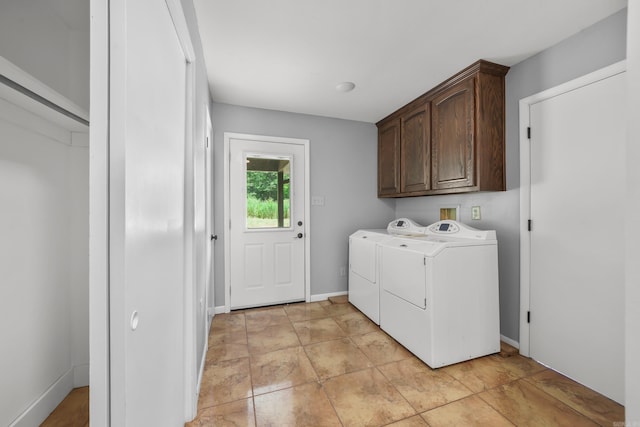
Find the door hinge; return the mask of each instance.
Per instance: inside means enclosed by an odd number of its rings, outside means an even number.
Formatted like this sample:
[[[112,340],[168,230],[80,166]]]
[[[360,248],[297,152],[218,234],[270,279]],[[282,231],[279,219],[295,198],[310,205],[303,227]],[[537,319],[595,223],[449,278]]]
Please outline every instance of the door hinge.
[[[530,218],[528,221],[527,228],[528,226],[528,231],[531,231],[532,229],[532,221]]]
[[[531,127],[527,127],[527,138],[530,139],[531,139]]]
[[[528,311],[527,314],[527,322],[529,325],[531,317],[530,315],[530,311]]]
[[[426,257],[424,257],[423,259],[423,263],[426,267]]]
[[[424,306],[426,309],[427,305],[427,301],[425,297],[424,302]]]

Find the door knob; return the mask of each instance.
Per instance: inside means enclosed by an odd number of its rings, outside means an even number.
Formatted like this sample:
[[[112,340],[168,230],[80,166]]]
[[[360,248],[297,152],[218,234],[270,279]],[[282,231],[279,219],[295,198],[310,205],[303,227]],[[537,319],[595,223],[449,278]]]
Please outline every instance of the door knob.
[[[299,239],[303,238],[303,233],[298,233],[294,238],[294,239],[298,238]]]
[[[302,226],[303,222],[302,221],[298,221],[297,224],[298,226]]]

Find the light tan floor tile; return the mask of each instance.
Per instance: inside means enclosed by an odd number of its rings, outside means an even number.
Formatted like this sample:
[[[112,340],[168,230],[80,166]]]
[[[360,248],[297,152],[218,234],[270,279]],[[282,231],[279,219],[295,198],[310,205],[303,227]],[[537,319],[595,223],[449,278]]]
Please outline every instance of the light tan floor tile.
[[[483,392],[479,396],[504,416],[516,425],[529,426],[593,426],[597,425],[568,406],[524,380],[520,380]]]
[[[349,335],[360,335],[379,330],[378,326],[361,313],[349,313],[333,317],[334,319],[339,326]]]
[[[476,396],[471,396],[443,406],[442,406],[421,414],[421,415],[431,427],[455,427],[462,426],[495,427],[509,427],[514,425],[485,402]]]
[[[445,372],[438,370],[433,370],[416,358],[411,358],[377,367],[414,408],[420,413],[473,394],[470,390]]]
[[[239,344],[247,344],[247,336],[246,329],[244,328],[240,330],[213,330],[209,333],[208,342],[209,347],[219,344],[227,344],[232,343]]]
[[[261,330],[248,332],[248,340],[249,352],[253,355],[261,353],[265,353],[285,348],[300,346],[300,342],[296,333],[290,323],[278,325],[269,326]]]
[[[488,356],[444,367],[440,369],[455,378],[474,392],[481,392],[518,379],[520,376],[506,365],[504,361],[511,358],[503,358]]]
[[[251,427],[255,426],[255,419],[253,403],[253,399],[249,398],[207,408],[201,410],[193,421],[185,424],[185,427],[227,427],[242,426]]]
[[[370,369],[354,372],[329,379],[324,385],[326,392],[334,406],[344,426],[380,426],[415,415],[415,411],[386,378],[375,367]]]
[[[383,364],[408,358],[413,357],[411,353],[382,331],[378,331],[370,333],[351,337],[356,344],[367,356],[375,365]]]
[[[201,387],[198,408],[199,410],[216,405],[246,398],[252,396],[252,392],[250,372],[249,358],[244,358],[218,362],[218,363],[205,366]]]
[[[498,354],[489,356],[500,363],[513,374],[517,377],[521,378],[535,374],[547,370],[547,368],[530,358],[519,355],[513,355],[509,357],[502,357]]]
[[[291,322],[310,320],[315,319],[329,317],[328,313],[324,310],[323,306],[318,301],[313,303],[303,303],[286,305],[284,308]]]
[[[216,314],[213,319],[211,323],[211,331],[232,331],[245,330],[246,326],[244,313],[224,313],[222,314]]]
[[[313,344],[306,346],[305,349],[314,368],[322,380],[343,374],[367,368],[373,366],[361,350],[348,338],[340,339]]]
[[[390,424],[385,427],[424,427],[428,425],[424,419],[420,415],[416,415]]]
[[[257,424],[259,426],[271,426],[275,427],[284,426],[341,426],[339,419],[322,389],[321,385],[314,382],[270,393],[259,395],[254,398]]]
[[[340,328],[334,320],[330,318],[324,318],[322,319],[315,319],[306,321],[296,322],[293,323],[294,328],[303,345],[335,339],[343,337],[347,334]]]
[[[262,330],[268,327],[278,325],[288,325],[290,322],[283,307],[277,306],[279,307],[271,307],[251,310],[245,312],[246,322],[246,327],[248,332]]]
[[[84,427],[87,423],[89,419],[89,387],[81,387],[72,390],[62,402],[58,406],[55,411],[50,414],[41,425],[45,427]]]
[[[327,312],[329,316],[337,316],[345,314],[354,313],[359,311],[353,307],[350,303],[331,303],[333,304],[324,306],[325,311]]]
[[[625,417],[624,407],[616,402],[552,370],[547,370],[533,376],[526,378],[527,381],[581,413],[601,425],[614,425],[614,423],[624,421]]]
[[[319,301],[318,304],[324,307],[331,306],[332,304],[332,302],[328,300],[321,300],[323,301]]]
[[[249,356],[248,347],[246,343],[221,343],[210,346],[206,356],[206,364],[216,363],[221,361],[241,358]]]
[[[505,357],[510,357],[519,354],[519,350],[516,348],[508,344],[501,340],[500,345],[500,356]]]
[[[317,381],[317,376],[303,348],[301,347],[293,347],[251,357],[251,369],[254,395],[262,394],[314,381]]]
[[[345,304],[349,303],[348,296],[349,295],[341,295],[337,296],[329,297],[328,300],[333,304]]]

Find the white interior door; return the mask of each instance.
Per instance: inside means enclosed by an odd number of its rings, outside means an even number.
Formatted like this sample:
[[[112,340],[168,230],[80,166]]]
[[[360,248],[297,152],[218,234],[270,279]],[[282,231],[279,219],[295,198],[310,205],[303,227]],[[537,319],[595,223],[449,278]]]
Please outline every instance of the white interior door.
[[[624,237],[626,108],[625,77],[623,72],[534,104],[530,108],[531,140],[530,144],[531,180],[530,194],[532,229],[530,236],[530,355],[535,359],[605,395],[624,404]]]
[[[183,425],[185,420],[185,391],[186,377],[185,347],[189,345],[185,333],[185,235],[185,159],[188,106],[188,71],[187,60],[174,26],[175,19],[164,0],[111,1],[110,140],[110,237],[111,425],[130,426],[157,425]]]
[[[230,308],[233,309],[305,300],[305,231],[307,227],[305,213],[306,200],[305,189],[305,144],[236,137],[229,140],[230,162],[229,166],[230,256]]]

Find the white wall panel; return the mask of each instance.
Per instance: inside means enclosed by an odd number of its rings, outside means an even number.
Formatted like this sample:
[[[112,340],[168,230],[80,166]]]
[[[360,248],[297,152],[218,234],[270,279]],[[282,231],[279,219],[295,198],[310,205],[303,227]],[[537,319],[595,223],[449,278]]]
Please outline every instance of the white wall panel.
[[[57,139],[67,131],[57,128],[53,139],[46,136],[51,124],[45,126],[34,120],[28,128],[30,114],[5,104],[6,109],[13,108],[12,114],[0,116],[0,198],[2,205],[0,212],[0,341],[5,343],[0,360],[0,425],[8,425],[21,415],[26,420],[40,422],[57,403],[57,393],[64,395],[72,384],[74,366],[82,364],[88,372],[89,355],[88,350],[88,229],[82,225],[88,223],[88,186],[88,150],[63,144]],[[55,384],[53,392],[46,392]],[[35,415],[29,418],[27,410]]]

